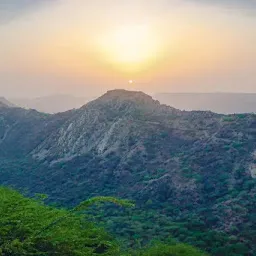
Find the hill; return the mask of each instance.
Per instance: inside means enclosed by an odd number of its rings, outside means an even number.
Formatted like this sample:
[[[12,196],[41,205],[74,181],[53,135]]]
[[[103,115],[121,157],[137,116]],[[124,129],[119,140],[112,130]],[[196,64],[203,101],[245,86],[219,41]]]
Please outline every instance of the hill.
[[[49,201],[56,202],[62,205],[72,206],[90,197],[98,195],[116,196],[137,201],[136,218],[124,216],[117,219],[115,209],[107,208],[97,216],[99,222],[106,218],[110,230],[131,243],[144,243],[157,235],[163,240],[172,235],[181,241],[195,245],[210,252],[214,255],[253,255],[255,248],[256,221],[255,217],[256,191],[256,115],[252,114],[223,115],[210,112],[193,111],[191,112],[183,111],[161,104],[142,92],[132,92],[121,90],[113,90],[79,109],[56,115],[49,115],[21,109],[0,109],[0,127],[3,135],[0,144],[1,159],[0,164],[0,183],[28,189],[31,193],[36,192],[49,194]]]
[[[189,111],[194,110],[199,110],[204,111],[208,110],[213,112],[225,114],[242,113],[256,113],[256,94],[250,93],[162,93],[154,95],[154,98],[158,100],[163,104],[165,104],[181,109]]]

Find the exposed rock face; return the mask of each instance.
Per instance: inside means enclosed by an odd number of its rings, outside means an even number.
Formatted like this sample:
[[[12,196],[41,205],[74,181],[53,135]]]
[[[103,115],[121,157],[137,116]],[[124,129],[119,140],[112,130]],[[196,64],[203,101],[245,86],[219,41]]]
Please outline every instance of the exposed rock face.
[[[140,118],[146,118],[145,121],[150,128],[155,126],[160,125],[160,121],[156,120],[174,112],[173,108],[161,106],[159,102],[155,101],[149,96],[141,92],[129,92],[122,90],[115,90],[107,93],[95,101],[91,102],[74,113],[71,118],[33,151],[33,157],[41,160],[53,157],[58,160],[70,159],[84,154],[92,150],[101,155],[115,151],[119,151],[121,146],[128,143],[129,139],[139,136],[145,136],[143,129],[142,125],[144,121]],[[143,138],[137,138],[139,140]]]
[[[181,143],[193,143],[198,138],[201,140],[212,136],[212,140],[216,138],[212,135],[221,129],[221,116],[208,112],[194,112],[192,113],[184,112],[165,106],[154,100],[149,96],[141,92],[129,92],[122,90],[115,90],[107,93],[98,99],[90,103],[73,113],[72,117],[62,126],[53,133],[33,151],[33,157],[37,158],[41,160],[49,158],[53,158],[58,161],[67,159],[69,160],[77,156],[80,156],[90,151],[94,151],[101,155],[116,151],[120,151],[120,147],[124,147],[125,150],[130,152],[129,141],[134,140],[135,142],[134,148],[146,140],[150,140],[152,136],[159,137],[160,133],[166,133],[166,143],[170,139],[175,139]],[[143,146],[138,147],[142,150]],[[201,123],[198,123],[199,117]]]

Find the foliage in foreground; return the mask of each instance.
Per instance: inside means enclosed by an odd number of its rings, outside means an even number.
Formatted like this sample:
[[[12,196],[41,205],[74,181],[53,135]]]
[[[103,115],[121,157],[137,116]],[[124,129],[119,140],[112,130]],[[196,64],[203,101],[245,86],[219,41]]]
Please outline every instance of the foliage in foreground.
[[[52,208],[44,205],[36,201],[24,197],[15,191],[0,187],[0,226],[2,227],[0,231],[0,244],[2,255],[73,255],[117,255],[119,251],[117,244],[103,229],[97,227],[83,217],[66,210]],[[52,227],[51,223],[56,223]]]
[[[66,256],[99,255],[119,256],[124,255],[128,256],[132,255],[137,256],[183,256],[187,255],[196,256],[204,256],[205,254],[190,246],[182,244],[156,244],[137,252],[133,251],[127,252],[121,251],[118,243],[101,228],[97,227],[84,216],[79,215],[73,210],[83,210],[93,203],[104,202],[111,202],[123,206],[133,206],[128,201],[115,199],[110,197],[100,197],[88,200],[72,210],[56,209],[49,206],[45,206],[42,202],[27,198],[15,191],[4,187],[0,187],[0,255],[9,256],[32,255],[51,256],[55,255]]]

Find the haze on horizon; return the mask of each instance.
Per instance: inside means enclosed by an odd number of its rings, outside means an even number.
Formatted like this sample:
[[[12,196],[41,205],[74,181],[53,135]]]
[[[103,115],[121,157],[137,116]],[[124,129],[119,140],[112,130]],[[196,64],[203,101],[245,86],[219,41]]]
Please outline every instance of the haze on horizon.
[[[0,96],[13,97],[32,97],[53,94],[69,94],[81,96],[95,96],[110,89],[121,88],[135,90],[141,90],[147,93],[168,92],[256,92],[256,0],[250,0],[136,0],[126,1],[108,0],[104,1],[98,0],[91,1],[73,0],[0,0]]]

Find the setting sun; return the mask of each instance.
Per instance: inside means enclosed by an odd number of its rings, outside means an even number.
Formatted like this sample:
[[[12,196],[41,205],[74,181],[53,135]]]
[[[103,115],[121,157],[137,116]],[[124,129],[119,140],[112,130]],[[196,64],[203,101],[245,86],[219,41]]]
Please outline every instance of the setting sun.
[[[116,66],[120,69],[127,71],[139,71],[143,69],[150,64],[157,54],[159,46],[156,41],[156,37],[153,32],[148,26],[140,25],[132,25],[128,26],[121,26],[117,28],[112,32],[109,32],[101,42],[101,47],[105,56],[106,60]]]

